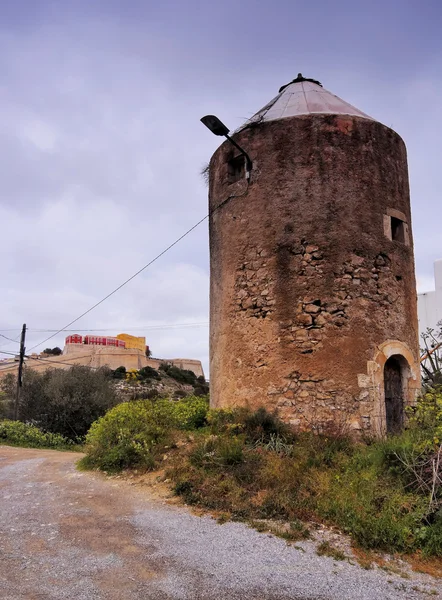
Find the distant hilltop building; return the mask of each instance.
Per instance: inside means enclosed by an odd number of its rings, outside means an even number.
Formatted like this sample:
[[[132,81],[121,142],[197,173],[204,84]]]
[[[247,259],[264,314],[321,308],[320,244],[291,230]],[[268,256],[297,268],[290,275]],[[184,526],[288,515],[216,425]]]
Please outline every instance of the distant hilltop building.
[[[421,335],[426,332],[428,328],[433,329],[435,333],[440,329],[439,323],[442,323],[442,259],[438,259],[434,264],[435,290],[428,292],[418,294],[418,307],[419,329]]]
[[[250,162],[227,140],[211,157],[209,174],[211,294],[210,356],[211,402],[214,407],[243,406],[276,408],[282,417],[300,429],[358,432],[377,436],[402,429],[405,418],[405,405],[413,403],[420,385],[417,308],[406,147],[399,134],[323,88],[319,82],[300,76],[280,89],[279,94],[232,135],[235,142],[249,154]]]
[[[132,349],[136,349],[146,353],[149,349],[146,343],[145,337],[137,337],[123,333],[116,336],[117,337],[97,336],[88,335],[84,336],[77,334],[68,336],[65,341],[66,347],[67,347],[73,344],[80,344],[96,346],[102,346],[122,348]]]
[[[60,368],[67,369],[73,365],[81,365],[94,368],[106,366],[114,370],[123,365],[127,370],[132,369],[138,370],[147,366],[158,369],[162,363],[168,363],[182,369],[193,371],[197,377],[204,376],[204,371],[200,360],[181,358],[166,359],[150,357],[149,346],[146,346],[146,337],[138,337],[122,333],[115,336],[102,336],[74,334],[66,337],[64,350],[61,356],[48,356],[43,353],[41,355],[33,354],[27,362],[28,366],[39,371],[51,368]],[[17,373],[17,363],[14,359],[0,363],[0,377],[10,372]]]

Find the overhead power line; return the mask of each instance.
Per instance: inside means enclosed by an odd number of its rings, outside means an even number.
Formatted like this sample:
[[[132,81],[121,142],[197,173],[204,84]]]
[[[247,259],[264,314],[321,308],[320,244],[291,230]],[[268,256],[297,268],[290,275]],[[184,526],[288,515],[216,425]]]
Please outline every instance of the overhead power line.
[[[16,339],[13,339],[0,333],[0,337],[1,337],[11,342],[17,343],[21,343]]]
[[[45,343],[57,335],[65,330],[97,307],[126,285],[141,273],[155,262],[184,238],[188,235],[202,223],[207,219],[209,215],[207,215],[199,221],[160,253],[135,273],[116,288],[95,304],[76,318],[74,319],[65,326],[29,349],[32,350],[38,346]]]
[[[63,331],[67,333],[72,332],[79,333],[98,332],[115,331],[118,329],[124,330],[124,332],[131,331],[148,331],[152,330],[175,329],[209,326],[209,322],[207,320],[206,322],[177,324],[144,326],[134,327],[116,327],[108,328],[86,329],[63,329]],[[33,332],[46,333],[57,332],[60,330],[52,329],[42,329],[29,329],[27,330]]]
[[[205,216],[196,223],[144,266],[103,298],[70,322],[28,350],[32,350],[38,346],[43,344],[65,330],[104,302],[149,267],[186,237],[208,218],[218,210],[225,206],[231,199],[242,197],[247,194],[249,184],[249,180],[247,180],[246,188],[242,194],[234,194],[229,196]]]
[[[12,356],[16,356],[17,354],[16,352],[12,352],[3,350],[0,350],[0,354],[7,354]]]
[[[31,360],[38,361],[40,364],[47,363],[58,365],[75,366],[79,366],[78,363],[70,363],[63,361],[57,361],[45,358],[41,358],[25,354],[24,357]],[[90,355],[82,355],[80,356],[76,356],[75,359],[90,358]],[[18,354],[10,352],[2,351],[1,353],[10,355],[15,357]],[[88,368],[94,369],[98,369],[100,367],[93,367],[89,365],[79,365],[84,366]],[[7,367],[15,363],[6,363]],[[0,363],[0,368],[5,365],[5,363]],[[16,361],[17,365],[18,367],[18,361]]]
[[[78,365],[78,363],[67,363],[69,362],[51,360],[46,358],[40,358],[27,355],[24,356],[28,359],[29,359],[37,361],[40,363],[48,363],[58,365],[62,364],[63,365],[72,366],[70,367],[77,366],[82,366],[93,369],[97,369],[100,367],[95,367],[88,365]],[[74,357],[77,359],[84,358],[90,358],[90,355],[83,355],[82,356],[78,356]]]

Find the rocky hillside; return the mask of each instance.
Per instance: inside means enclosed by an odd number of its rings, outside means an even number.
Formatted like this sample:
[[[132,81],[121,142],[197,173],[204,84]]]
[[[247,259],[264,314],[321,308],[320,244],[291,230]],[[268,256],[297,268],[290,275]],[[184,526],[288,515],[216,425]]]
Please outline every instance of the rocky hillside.
[[[148,367],[138,370],[132,370],[126,371],[124,367],[120,367],[113,371],[114,385],[118,394],[123,401],[158,397],[181,398],[186,396],[195,395],[203,396],[209,394],[209,386],[203,376],[197,377],[192,371],[186,370],[170,365],[164,363],[159,369],[155,369]]]

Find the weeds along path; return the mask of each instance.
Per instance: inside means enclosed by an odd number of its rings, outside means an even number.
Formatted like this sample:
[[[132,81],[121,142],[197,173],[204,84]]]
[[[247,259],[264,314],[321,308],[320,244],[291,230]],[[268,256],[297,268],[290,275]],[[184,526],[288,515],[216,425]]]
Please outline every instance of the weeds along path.
[[[124,480],[108,479],[98,474],[78,472],[74,466],[80,455],[74,453],[15,448],[0,446],[0,597],[4,600],[144,600],[149,599],[198,600],[226,599],[271,600],[345,600],[414,599],[438,597],[435,589],[425,591],[414,582],[377,570],[368,571],[347,562],[318,556],[311,541],[289,547],[284,540],[258,532],[238,523],[217,524],[212,518],[193,515],[185,507],[167,504],[164,499],[153,497],[146,488],[136,488]]]

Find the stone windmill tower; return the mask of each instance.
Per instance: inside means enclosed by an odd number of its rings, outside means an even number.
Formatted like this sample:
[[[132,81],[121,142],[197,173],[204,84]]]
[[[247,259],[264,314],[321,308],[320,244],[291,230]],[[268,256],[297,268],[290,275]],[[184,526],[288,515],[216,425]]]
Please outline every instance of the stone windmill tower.
[[[279,90],[279,94],[233,135],[233,140],[248,152],[253,168],[228,140],[217,149],[210,162],[211,352],[211,400],[213,407],[242,406],[277,408],[281,417],[302,429],[361,431],[378,436],[401,428],[405,418],[404,406],[413,402],[420,384],[417,309],[406,148],[398,134],[323,88],[319,82],[301,76]]]

